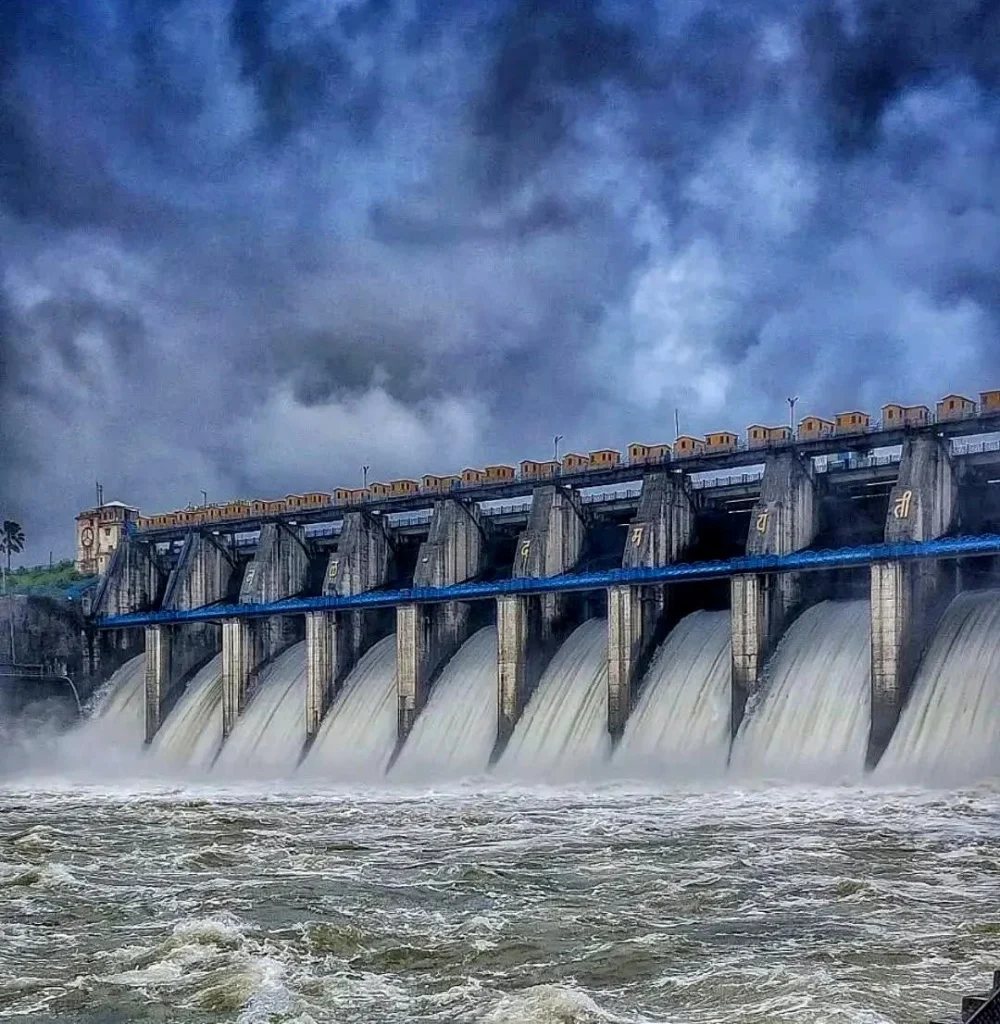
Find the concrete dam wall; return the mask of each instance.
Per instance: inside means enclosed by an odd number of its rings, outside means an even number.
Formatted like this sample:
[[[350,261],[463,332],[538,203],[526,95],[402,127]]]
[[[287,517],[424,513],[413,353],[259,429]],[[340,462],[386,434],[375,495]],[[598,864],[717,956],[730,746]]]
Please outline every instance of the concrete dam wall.
[[[949,556],[949,538],[970,512],[966,475],[941,439],[920,433],[904,439],[895,478],[880,497],[837,491],[810,461],[791,451],[769,452],[753,503],[722,511],[681,472],[647,471],[637,505],[596,505],[569,487],[547,483],[535,487],[526,519],[508,522],[454,496],[436,501],[422,534],[369,511],[351,511],[325,546],[292,521],[266,523],[252,552],[219,532],[190,531],[175,552],[136,534],[118,549],[95,597],[88,626],[100,636],[125,637],[118,651],[145,649],[141,674],[142,746],[229,772],[253,762],[261,772],[351,768],[363,775],[450,772],[586,773],[649,763],[755,774],[854,773],[877,765],[896,734],[942,618],[958,593],[998,585],[996,537],[971,538],[974,557]],[[839,562],[818,548],[833,538],[850,543],[880,541],[877,557]],[[978,717],[988,723],[992,698],[985,691]],[[736,569],[699,575],[729,557]],[[943,553],[912,561],[913,551],[932,548]]]
[[[256,694],[228,736],[222,730],[222,664],[219,656],[197,673],[151,745],[143,745],[144,655],[121,669],[104,713],[82,727],[96,739],[126,749],[140,772],[263,778],[298,776],[328,782],[392,780],[398,782],[453,780],[490,773],[501,779],[564,781],[609,777],[785,779],[809,781],[857,781],[865,771],[871,711],[870,625],[864,601],[827,601],[811,607],[794,621],[765,665],[764,681],[734,736],[730,721],[732,672],[729,618],[724,612],[694,612],[680,620],[655,651],[638,686],[638,704],[617,744],[608,727],[608,621],[588,617],[556,648],[501,753],[495,749],[499,717],[496,626],[476,630],[446,663],[406,738],[398,739],[396,636],[387,636],[370,648],[345,679],[313,743],[306,738],[307,652],[304,640],[292,645],[262,671]],[[995,640],[1000,619],[1000,590],[965,593],[952,600],[915,680],[914,693],[875,778],[889,780],[978,779],[1000,770],[994,739],[1000,726],[1000,649]]]

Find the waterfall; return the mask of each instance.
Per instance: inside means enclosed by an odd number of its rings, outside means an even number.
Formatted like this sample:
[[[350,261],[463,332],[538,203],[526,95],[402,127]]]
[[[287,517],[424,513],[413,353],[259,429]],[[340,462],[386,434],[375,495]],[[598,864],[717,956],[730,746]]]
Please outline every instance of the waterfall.
[[[145,654],[140,654],[126,662],[116,670],[98,695],[90,718],[84,723],[83,728],[88,734],[121,747],[137,747],[143,744],[145,732]]]
[[[590,619],[576,629],[565,642],[550,663],[523,713],[497,766],[497,774],[509,777],[577,780],[598,770],[610,753],[610,740],[607,730],[607,622],[602,619]]]
[[[213,767],[213,773],[270,777],[291,775],[297,765],[305,742],[306,660],[305,642],[299,642],[286,649],[260,670],[253,697],[224,743]]]
[[[50,768],[57,764],[72,771],[96,771],[106,773],[134,772],[143,752],[145,728],[145,654],[140,654],[121,665],[93,697],[88,710],[88,716],[74,729],[54,739],[51,748],[34,735],[26,750],[19,755],[20,763],[37,763],[37,767]],[[3,738],[8,747],[3,753],[10,756],[13,739],[8,736]]]
[[[962,593],[951,602],[917,672],[909,702],[874,776],[880,781],[919,781],[943,785],[963,783],[1000,775],[1000,590]]]
[[[475,633],[446,665],[432,689],[425,707],[416,720],[391,773],[392,778],[401,781],[436,778],[454,778],[480,774],[486,770],[497,735],[497,628],[489,625]]]
[[[218,752],[222,741],[222,659],[219,653],[196,673],[163,723],[148,750],[148,759],[163,769],[195,772],[207,772]]]
[[[723,774],[730,746],[731,691],[730,613],[696,611],[677,624],[655,654],[613,760],[615,774],[685,777]]]
[[[868,601],[824,601],[808,609],[790,626],[767,667],[760,700],[748,709],[733,745],[730,770],[735,774],[801,779],[834,780],[859,777],[863,771],[869,725],[870,689],[870,617]]]
[[[350,674],[325,718],[309,753],[302,765],[301,773],[338,781],[380,779],[395,748],[397,727],[396,672],[396,639],[394,634],[379,641],[363,656]]]

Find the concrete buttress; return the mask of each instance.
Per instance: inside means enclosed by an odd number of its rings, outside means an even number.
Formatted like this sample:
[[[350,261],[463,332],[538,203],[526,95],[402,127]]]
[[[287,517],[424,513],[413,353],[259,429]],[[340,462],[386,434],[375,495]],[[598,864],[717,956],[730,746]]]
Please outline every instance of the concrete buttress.
[[[156,608],[166,585],[169,573],[161,564],[154,543],[132,534],[127,536],[114,552],[107,569],[89,603],[88,614],[95,617],[110,616],[146,611]],[[86,641],[91,669],[96,674],[98,663],[103,663],[109,672],[129,658],[143,652],[143,634],[128,629],[104,631],[98,643],[91,635]]]
[[[498,660],[498,733],[494,757],[502,751],[526,703],[559,642],[572,624],[572,594],[546,594],[535,596],[505,595],[497,600]],[[516,578],[538,578],[568,572],[579,560],[585,536],[585,523],[576,496],[566,488],[548,485],[534,488],[528,524],[517,541],[512,574]]]
[[[799,602],[800,581],[798,573],[734,575],[731,580],[732,690],[731,726],[734,736],[742,719],[747,699],[757,690],[766,660]],[[809,547],[817,535],[819,509],[811,467],[792,452],[782,452],[767,457],[760,497],[752,512],[746,547],[746,555],[787,554]]]
[[[309,612],[306,616],[307,685],[306,734],[308,739],[315,737],[321,722],[344,680],[363,654],[387,632],[384,610],[374,610]],[[360,511],[345,515],[336,551],[328,557],[322,591],[323,595],[346,596],[358,594],[383,586],[389,579],[392,549],[383,517]]]
[[[666,603],[666,588],[662,586],[615,586],[608,590],[608,729],[614,741],[619,740],[633,704],[636,685],[660,636]],[[622,568],[663,566],[679,560],[692,543],[695,520],[694,511],[683,475],[656,471],[645,476],[636,517],[629,526],[622,561]]]
[[[285,617],[255,619],[232,619],[223,621],[222,634],[223,687],[223,735],[227,737],[251,698],[259,669],[267,661],[297,639],[300,635],[297,622]],[[265,524],[261,530],[255,555],[245,572],[239,596],[240,604],[260,604],[294,596],[304,591],[308,579],[310,552],[302,529],[278,522]]]
[[[952,578],[936,560],[876,562],[871,566],[871,725],[867,757],[869,766],[876,764],[892,736],[926,643],[941,613],[954,592]],[[956,483],[946,441],[924,435],[905,439],[897,482],[891,493],[884,534],[887,542],[927,541],[947,534],[954,524],[956,511]]]
[[[150,743],[191,675],[218,652],[221,640],[219,627],[211,623],[191,623],[180,625],[161,625],[146,627],[145,706],[145,742]],[[229,548],[221,538],[193,531],[187,535],[178,561],[169,578],[162,603],[163,610],[190,610],[225,600],[236,561]]]
[[[470,608],[460,601],[429,604],[416,604],[396,607],[398,725],[396,742],[401,745],[424,704],[430,686],[437,672],[468,637],[470,629]],[[478,508],[453,499],[436,502],[428,538],[420,546],[413,581],[413,587],[439,587],[471,580],[481,573],[485,555],[484,528]]]
[[[159,564],[153,543],[131,534],[114,552],[105,575],[99,585],[92,604],[91,614],[95,616],[114,616],[149,610],[155,607],[165,586],[168,574]]]

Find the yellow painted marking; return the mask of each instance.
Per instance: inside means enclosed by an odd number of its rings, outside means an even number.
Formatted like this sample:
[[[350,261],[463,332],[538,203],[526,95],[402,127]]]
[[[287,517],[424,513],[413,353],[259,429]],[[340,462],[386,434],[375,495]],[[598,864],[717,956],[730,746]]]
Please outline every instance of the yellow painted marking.
[[[896,519],[903,519],[908,518],[911,507],[913,494],[912,490],[907,490],[902,492],[896,500],[893,509],[893,514]]]

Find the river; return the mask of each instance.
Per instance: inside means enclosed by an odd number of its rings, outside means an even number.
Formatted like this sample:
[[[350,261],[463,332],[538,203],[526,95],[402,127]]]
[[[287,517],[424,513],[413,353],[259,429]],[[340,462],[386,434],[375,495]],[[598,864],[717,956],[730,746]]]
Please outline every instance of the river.
[[[489,1022],[503,1024],[568,1024],[572,1022],[795,1021],[918,1022],[956,1013],[962,993],[982,990],[1000,955],[1000,792],[987,786],[962,790],[724,785],[685,789],[618,783],[546,788],[482,781],[431,789],[239,785],[93,784],[38,777],[7,780],[0,789],[0,1017],[73,1022]]]

